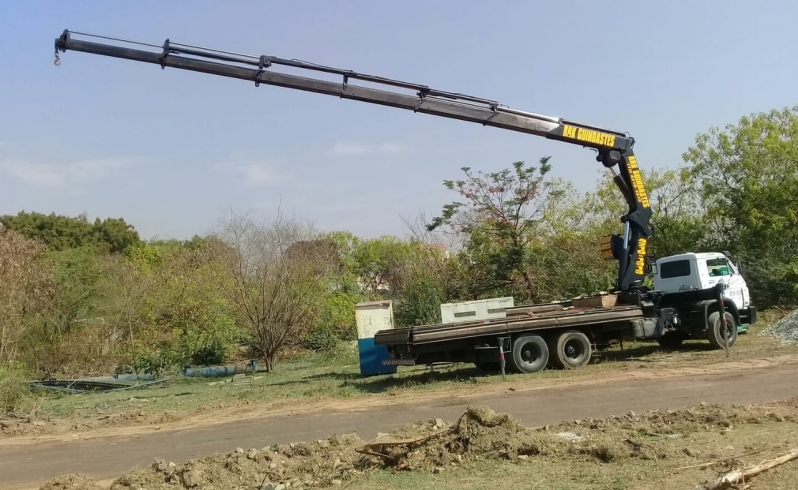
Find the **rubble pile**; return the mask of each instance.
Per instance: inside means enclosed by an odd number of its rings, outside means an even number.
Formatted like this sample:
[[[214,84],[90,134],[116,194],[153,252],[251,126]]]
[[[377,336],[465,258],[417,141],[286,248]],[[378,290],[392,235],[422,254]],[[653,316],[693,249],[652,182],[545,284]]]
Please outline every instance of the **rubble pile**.
[[[781,342],[791,344],[798,343],[798,308],[772,324],[761,332],[761,335],[771,336]]]

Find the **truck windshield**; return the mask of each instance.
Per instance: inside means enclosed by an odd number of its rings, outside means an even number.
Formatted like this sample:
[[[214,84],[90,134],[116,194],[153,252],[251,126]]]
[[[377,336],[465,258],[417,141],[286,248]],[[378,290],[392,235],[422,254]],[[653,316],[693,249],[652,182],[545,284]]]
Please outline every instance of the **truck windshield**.
[[[676,260],[663,263],[659,266],[660,272],[660,277],[664,279],[688,276],[691,274],[690,260]]]
[[[730,269],[728,263],[726,259],[718,258],[720,259],[708,259],[706,262],[707,271],[711,277],[726,276],[730,276]]]

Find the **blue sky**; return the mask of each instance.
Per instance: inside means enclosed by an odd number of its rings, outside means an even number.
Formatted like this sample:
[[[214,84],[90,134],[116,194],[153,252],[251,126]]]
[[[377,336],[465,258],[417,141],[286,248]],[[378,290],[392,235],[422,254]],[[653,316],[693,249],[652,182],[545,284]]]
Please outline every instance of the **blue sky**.
[[[589,150],[528,135],[330,97],[234,80],[74,52],[63,53],[61,67],[53,66],[53,41],[65,28],[160,44],[166,39],[239,52],[295,58],[498,100],[511,107],[629,132],[636,140],[636,153],[642,167],[674,167],[698,133],[736,121],[744,114],[798,105],[797,39],[798,3],[793,0],[749,1],[596,2],[470,1],[228,1],[4,1],[0,8],[0,214],[23,210],[77,215],[125,217],[145,236],[187,237],[211,231],[230,208],[269,216],[278,206],[327,230],[347,229],[364,236],[406,233],[402,217],[434,213],[454,196],[441,185],[443,179],[459,177],[461,165],[490,172],[551,154],[554,175],[572,180],[582,192],[592,190],[602,170]]]

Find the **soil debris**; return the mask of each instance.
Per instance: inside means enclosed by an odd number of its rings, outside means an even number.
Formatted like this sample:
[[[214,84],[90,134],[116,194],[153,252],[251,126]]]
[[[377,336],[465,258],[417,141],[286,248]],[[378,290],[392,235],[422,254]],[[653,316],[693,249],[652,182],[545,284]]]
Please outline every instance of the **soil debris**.
[[[658,411],[568,422],[541,428],[525,428],[516,418],[482,407],[469,407],[451,427],[441,419],[418,421],[367,442],[353,434],[337,435],[328,439],[249,449],[235,448],[232,452],[193,460],[180,464],[156,460],[151,467],[126,474],[113,482],[111,490],[151,490],[263,488],[310,489],[342,486],[362,474],[377,469],[396,471],[422,471],[437,474],[477,460],[501,459],[523,464],[536,457],[554,457],[558,459],[589,459],[608,465],[629,458],[658,459],[699,455],[681,445],[671,454],[657,446],[657,441],[670,440],[666,435],[723,429],[736,425],[761,423],[767,421],[798,421],[798,397],[781,402],[751,406],[703,404],[680,410]],[[70,481],[63,477],[47,484],[42,490],[72,488],[61,483]],[[87,482],[82,488],[92,488]]]
[[[140,410],[105,415],[95,418],[75,421],[53,420],[27,420],[27,418],[16,418],[12,417],[0,418],[0,437],[9,437],[56,434],[66,432],[83,432],[103,427],[116,426],[123,426],[160,425],[180,420],[184,417],[176,412],[169,412],[151,413]]]
[[[76,490],[103,490],[101,486],[97,485],[92,479],[87,476],[80,474],[70,474],[66,475],[63,475],[49,482],[40,488],[43,490],[63,490],[67,489]]]

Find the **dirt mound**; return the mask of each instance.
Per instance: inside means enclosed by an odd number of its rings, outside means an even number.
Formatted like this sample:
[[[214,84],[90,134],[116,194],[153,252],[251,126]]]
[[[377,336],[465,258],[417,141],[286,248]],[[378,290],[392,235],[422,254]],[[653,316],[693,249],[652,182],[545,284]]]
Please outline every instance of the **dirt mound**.
[[[0,418],[0,437],[13,437],[27,435],[36,435],[50,433],[53,429],[53,424],[49,422],[37,420],[29,420],[26,418],[20,418],[9,417],[5,418]]]
[[[95,484],[91,478],[81,474],[71,474],[69,475],[64,475],[53,480],[44,485],[40,490],[60,490],[64,489],[79,490],[104,490],[99,485]]]
[[[772,324],[761,332],[760,335],[770,336],[778,340],[783,343],[791,344],[798,343],[798,309],[796,309]]]
[[[217,490],[240,488],[278,488],[282,485],[292,490],[339,486],[365,472],[376,469],[413,470],[439,472],[478,460],[491,459],[525,460],[532,457],[587,458],[609,464],[626,458],[659,459],[673,456],[649,443],[651,435],[678,439],[691,431],[722,430],[738,424],[748,424],[769,421],[798,421],[798,397],[777,403],[753,406],[715,405],[703,404],[680,410],[659,411],[569,422],[533,429],[523,427],[518,420],[506,414],[498,414],[487,408],[471,407],[450,427],[441,418],[416,422],[389,434],[379,434],[374,440],[365,442],[355,435],[336,436],[323,440],[253,449],[239,448],[229,454],[217,455],[177,464],[156,460],[150,468],[130,473],[116,480],[111,490],[152,490],[210,488]],[[42,489],[70,488],[52,483]]]
[[[354,450],[364,442],[355,435],[344,435],[308,443],[300,443],[267,447],[260,449],[248,449],[238,448],[229,454],[213,456],[194,460],[178,465],[158,460],[148,469],[131,473],[116,480],[112,485],[112,490],[145,489],[151,490],[184,488],[189,489],[210,486],[216,489],[239,488],[241,484],[254,488],[260,488],[268,483],[288,485],[295,489],[333,486],[365,470],[368,460]]]

